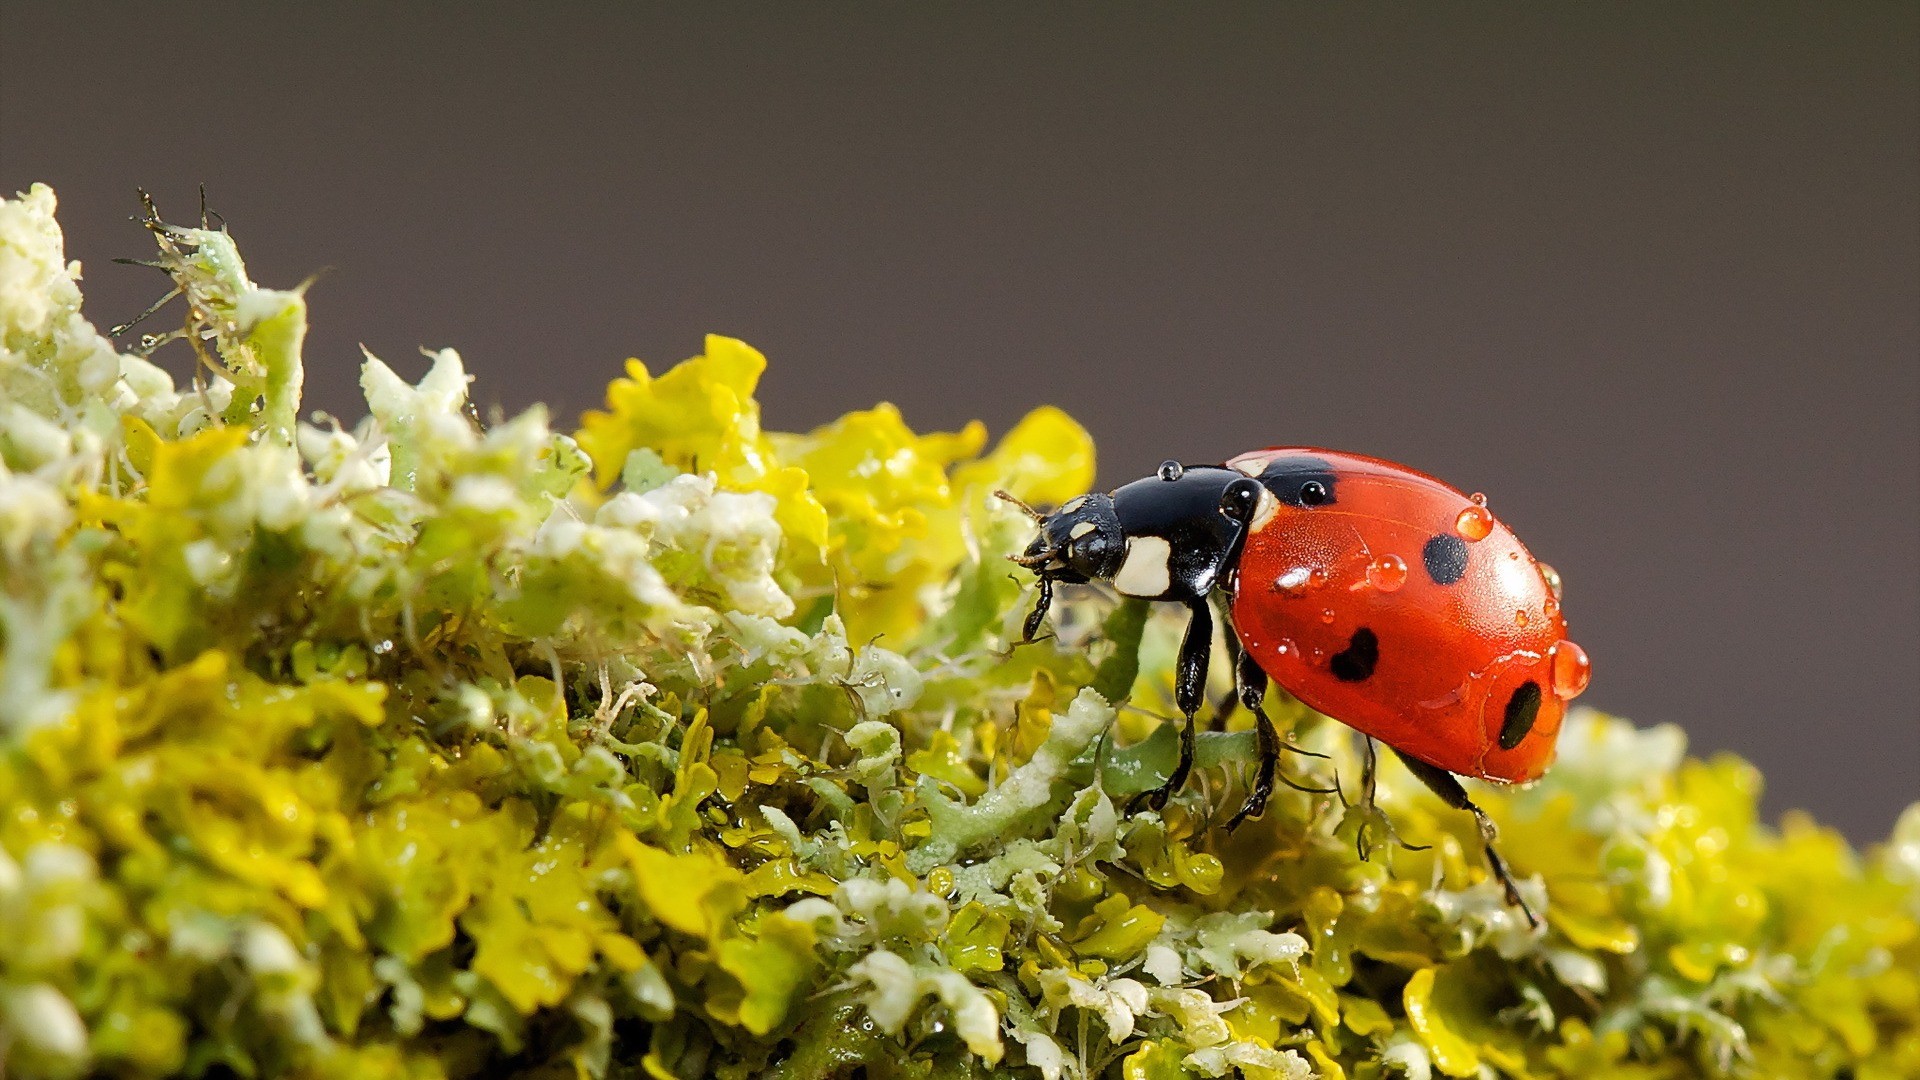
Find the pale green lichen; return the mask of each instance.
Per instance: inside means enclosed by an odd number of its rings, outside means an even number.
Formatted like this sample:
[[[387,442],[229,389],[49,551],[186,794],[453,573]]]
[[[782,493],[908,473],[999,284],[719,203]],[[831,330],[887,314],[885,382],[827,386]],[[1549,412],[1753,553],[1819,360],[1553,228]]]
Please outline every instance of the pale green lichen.
[[[1173,625],[1087,595],[1057,605],[1058,639],[1013,649],[1023,592],[1001,556],[1024,545],[1031,524],[989,493],[1059,503],[1092,483],[1091,444],[1058,410],[1038,409],[989,450],[983,428],[922,436],[884,405],[800,435],[763,431],[754,392],[763,359],[729,338],[657,376],[635,360],[577,431],[553,430],[543,409],[479,424],[458,354],[440,349],[414,384],[372,356],[361,367],[366,420],[296,422],[306,313],[299,291],[255,287],[225,232],[149,224],[188,309],[176,351],[197,353],[190,386],[112,345],[85,317],[45,187],[0,204],[0,1056],[8,1076],[144,1075],[770,1077],[1306,1078],[1811,1076],[1882,1080],[1920,1075],[1920,806],[1866,857],[1798,814],[1772,829],[1755,817],[1758,777],[1737,759],[1686,760],[1677,728],[1642,730],[1588,712],[1569,721],[1557,769],[1531,789],[1483,793],[1544,930],[1528,927],[1478,861],[1473,827],[1389,768],[1374,808],[1282,788],[1264,817],[1229,836],[1216,826],[1238,799],[1254,742],[1245,730],[1202,736],[1195,782],[1161,814],[1120,809],[1170,768]],[[1358,766],[1345,730],[1281,697],[1274,712],[1312,757],[1285,759],[1301,779],[1352,781]]]

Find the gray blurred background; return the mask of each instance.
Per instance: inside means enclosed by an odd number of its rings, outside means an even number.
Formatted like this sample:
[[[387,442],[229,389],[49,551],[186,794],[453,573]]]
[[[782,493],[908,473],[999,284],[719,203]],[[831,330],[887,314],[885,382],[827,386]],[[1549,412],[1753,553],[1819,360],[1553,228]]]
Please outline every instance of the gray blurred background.
[[[569,423],[633,354],[660,366],[696,352],[706,330],[745,337],[772,357],[763,392],[769,426],[796,430],[885,398],[924,429],[984,418],[998,433],[1034,404],[1060,404],[1093,429],[1109,487],[1172,457],[1204,462],[1270,443],[1322,444],[1399,459],[1479,492],[1567,580],[1574,632],[1597,664],[1589,703],[1636,718],[1685,724],[1698,751],[1735,750],[1767,771],[1769,812],[1804,806],[1863,841],[1883,837],[1920,778],[1920,5],[1645,4],[1550,10],[1461,5],[1381,8],[950,6],[644,8],[453,5],[394,13],[363,5],[126,7],[0,2],[0,187],[54,183],[96,323],[123,321],[159,294],[158,277],[107,260],[147,254],[133,188],[185,221],[204,182],[262,282],[287,286],[326,266],[312,293],[309,405],[356,417],[359,343],[416,375],[419,345],[458,347],[477,376],[477,399],[513,409],[544,399]]]

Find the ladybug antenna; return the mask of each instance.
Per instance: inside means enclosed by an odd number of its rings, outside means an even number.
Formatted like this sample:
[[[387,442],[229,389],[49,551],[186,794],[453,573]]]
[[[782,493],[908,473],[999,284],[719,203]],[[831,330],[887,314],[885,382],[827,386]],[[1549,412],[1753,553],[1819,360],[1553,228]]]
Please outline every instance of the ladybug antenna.
[[[1016,507],[1037,523],[1044,524],[1046,516],[1016,496],[1003,489],[997,489],[993,492],[994,496]]]
[[[1037,569],[1054,559],[1058,554],[1060,549],[1056,547],[1049,547],[1037,553],[1021,555],[1010,554],[1005,557],[1010,561],[1030,569]]]

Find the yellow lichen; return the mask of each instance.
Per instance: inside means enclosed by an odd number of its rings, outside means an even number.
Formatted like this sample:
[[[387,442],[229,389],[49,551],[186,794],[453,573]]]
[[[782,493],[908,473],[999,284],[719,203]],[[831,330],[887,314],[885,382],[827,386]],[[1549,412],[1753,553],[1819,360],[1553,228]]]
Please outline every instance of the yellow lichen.
[[[472,417],[459,356],[443,349],[415,384],[371,357],[361,372],[370,416],[351,428],[296,424],[305,303],[252,283],[225,233],[152,224],[169,268],[197,299],[186,336],[208,354],[190,387],[115,347],[85,320],[45,187],[0,204],[0,1063],[8,1075],[596,1076],[949,1077],[995,1073],[1061,1078],[1501,1076],[1657,1080],[1706,1074],[1894,1079],[1920,1072],[1920,806],[1868,855],[1800,815],[1771,828],[1756,817],[1757,775],[1737,760],[1685,761],[1679,734],[1585,713],[1569,719],[1557,769],[1534,788],[1481,795],[1547,928],[1530,929],[1475,857],[1475,827],[1389,767],[1375,807],[1282,788],[1263,817],[1229,836],[1215,826],[1242,795],[1250,732],[1204,733],[1195,781],[1161,813],[1126,814],[1125,802],[1171,767],[1171,627],[1089,592],[1057,601],[1066,637],[1017,647],[1023,585],[1002,557],[1026,545],[1032,523],[991,493],[1056,504],[1092,485],[1093,446],[1066,414],[1040,407],[993,445],[982,426],[924,435],[884,404],[802,433],[763,432],[755,393],[765,359],[727,337],[658,374],[634,360],[578,431],[554,430],[539,408],[488,426]],[[1276,695],[1272,712],[1316,758],[1288,759],[1322,782],[1358,774],[1345,730]]]

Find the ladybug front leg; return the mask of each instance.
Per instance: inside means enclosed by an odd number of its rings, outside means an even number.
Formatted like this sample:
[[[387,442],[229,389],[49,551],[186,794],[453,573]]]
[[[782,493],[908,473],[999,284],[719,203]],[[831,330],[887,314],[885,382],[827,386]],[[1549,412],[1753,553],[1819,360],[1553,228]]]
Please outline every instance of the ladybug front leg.
[[[1396,753],[1412,773],[1452,808],[1469,811],[1476,818],[1489,866],[1503,886],[1508,902],[1520,909],[1534,929],[1540,929],[1541,922],[1521,896],[1514,880],[1505,863],[1496,850],[1497,830],[1490,817],[1470,799],[1456,776],[1450,772],[1414,758],[1396,749]]]
[[[1034,607],[1023,624],[1023,635],[1020,644],[1029,644],[1033,643],[1049,611],[1053,598],[1053,580],[1042,575],[1037,582],[1037,599]]]
[[[1184,717],[1178,763],[1163,785],[1140,793],[1129,803],[1129,811],[1144,805],[1156,811],[1163,808],[1171,793],[1183,786],[1192,769],[1195,741],[1195,716],[1203,699],[1212,644],[1213,625],[1207,599],[1202,597],[1188,602],[1190,617],[1176,663],[1175,692],[1176,703]]]

